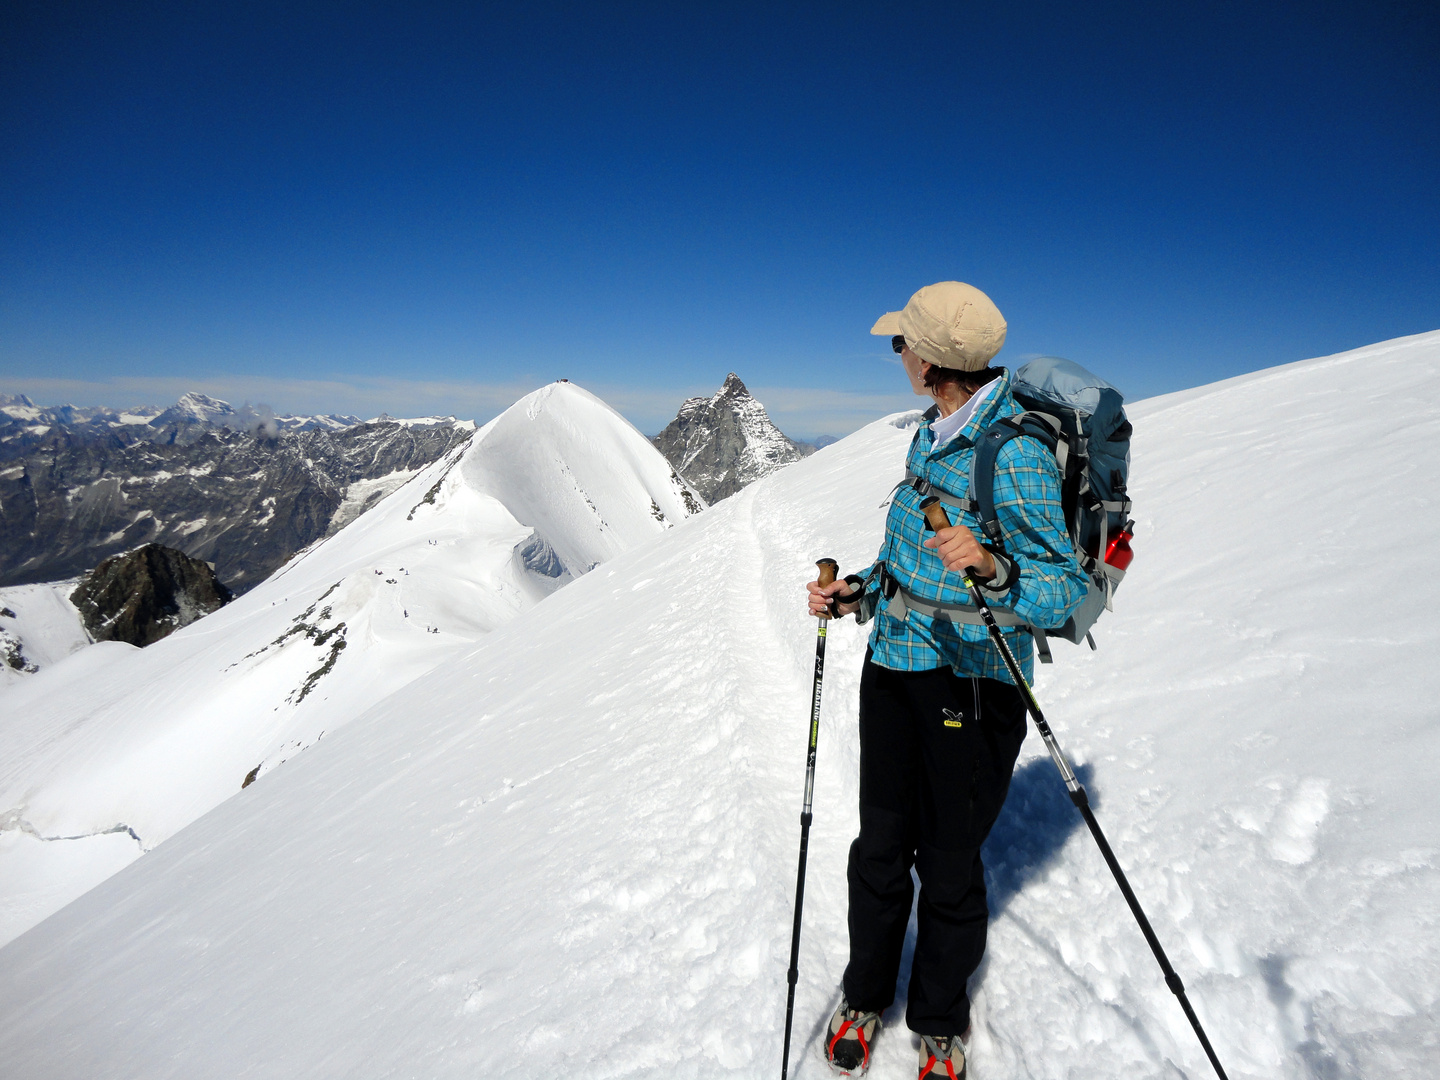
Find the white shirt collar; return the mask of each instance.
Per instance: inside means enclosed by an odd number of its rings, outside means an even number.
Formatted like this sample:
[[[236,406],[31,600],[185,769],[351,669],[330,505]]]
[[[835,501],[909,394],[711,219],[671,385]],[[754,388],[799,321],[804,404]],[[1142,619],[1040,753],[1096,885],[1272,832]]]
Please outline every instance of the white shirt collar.
[[[999,383],[1000,379],[993,379],[982,386],[972,395],[966,403],[949,416],[935,418],[930,424],[934,446],[938,446],[948,441],[959,433],[994,387]]]

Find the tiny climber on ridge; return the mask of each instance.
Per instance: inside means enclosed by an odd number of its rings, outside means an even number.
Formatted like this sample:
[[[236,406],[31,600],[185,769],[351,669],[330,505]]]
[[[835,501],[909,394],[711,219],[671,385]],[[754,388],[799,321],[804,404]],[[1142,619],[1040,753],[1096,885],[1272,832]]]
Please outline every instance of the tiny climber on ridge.
[[[989,297],[971,285],[948,280],[921,288],[900,311],[883,314],[870,333],[890,337],[915,394],[933,399],[907,453],[907,479],[894,491],[877,560],[870,568],[827,585],[808,583],[810,615],[873,621],[860,684],[859,831],[848,860],[850,953],[841,1000],[826,1033],[826,1056],[836,1074],[858,1076],[867,1070],[881,1015],[893,1002],[913,893],[911,866],[920,878],[917,934],[905,1022],[920,1038],[919,1077],[963,1080],[970,1014],[967,982],[985,953],[988,913],[980,850],[1003,804],[1026,728],[1026,704],[980,619],[971,620],[963,573],[969,567],[992,607],[1041,628],[1062,626],[1086,596],[1087,585],[1061,511],[1061,477],[1053,452],[1033,438],[1011,438],[995,459],[994,500],[1002,533],[997,544],[981,544],[978,519],[968,500],[975,441],[996,421],[1023,411],[1011,396],[1009,372],[988,365],[1005,341],[1007,324]],[[1028,682],[1033,682],[1033,644],[1028,631],[1011,625],[1003,630]],[[946,503],[953,526],[932,533],[919,504],[929,495]]]

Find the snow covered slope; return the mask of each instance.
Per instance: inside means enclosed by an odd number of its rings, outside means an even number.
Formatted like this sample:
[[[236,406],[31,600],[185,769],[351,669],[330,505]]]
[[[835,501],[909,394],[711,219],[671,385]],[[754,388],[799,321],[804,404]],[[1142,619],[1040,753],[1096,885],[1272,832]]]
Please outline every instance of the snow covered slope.
[[[405,684],[466,651],[484,635],[578,574],[686,516],[684,492],[664,459],[637,430],[602,402],[573,384],[552,384],[528,396],[333,537],[321,542],[233,604],[142,651],[125,646],[95,646],[0,691],[0,941],[8,940],[220,802]]]
[[[90,643],[79,613],[69,599],[78,582],[74,580],[0,588],[0,690],[43,667],[53,664]]]
[[[871,558],[914,417],[876,423],[607,564],[519,615],[502,634],[396,693],[304,755],[250,787],[0,952],[0,1056],[18,1076],[712,1077],[773,1075],[778,1068],[815,625],[803,615],[801,586],[822,554],[854,569]],[[1097,802],[1097,811],[1234,1078],[1432,1077],[1440,1027],[1440,857],[1432,776],[1440,756],[1435,673],[1440,585],[1429,570],[1440,513],[1440,478],[1427,462],[1440,430],[1440,333],[1281,368],[1135,407],[1136,560],[1093,652],[1067,648],[1041,676],[1039,696]],[[1202,1078],[1212,1074],[1033,734],[988,851],[993,919],[988,961],[975,980],[974,1080]],[[855,700],[864,633],[847,620],[831,627],[792,1076],[827,1076],[816,1047],[846,960],[844,858],[856,824]],[[914,1076],[902,989],[876,1051],[875,1080]]]

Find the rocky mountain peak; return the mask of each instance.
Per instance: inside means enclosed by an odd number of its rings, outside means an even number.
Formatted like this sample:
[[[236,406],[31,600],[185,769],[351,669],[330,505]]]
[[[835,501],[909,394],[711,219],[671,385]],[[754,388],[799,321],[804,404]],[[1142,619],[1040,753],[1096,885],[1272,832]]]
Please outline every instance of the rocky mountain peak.
[[[731,372],[726,377],[716,398],[750,396],[748,390],[736,373]]]
[[[722,499],[781,467],[805,456],[809,450],[787,438],[771,421],[762,404],[751,395],[737,374],[730,372],[715,396],[691,398],[682,403],[675,419],[653,441],[675,468],[710,504]]]

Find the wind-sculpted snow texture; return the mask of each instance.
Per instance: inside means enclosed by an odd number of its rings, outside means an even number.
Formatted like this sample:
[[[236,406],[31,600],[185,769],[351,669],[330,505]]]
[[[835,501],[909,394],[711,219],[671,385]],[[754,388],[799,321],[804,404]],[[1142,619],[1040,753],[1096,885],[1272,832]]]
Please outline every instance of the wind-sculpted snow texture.
[[[815,626],[803,613],[802,586],[820,555],[853,569],[872,557],[915,416],[880,421],[601,567],[251,787],[0,952],[0,1058],[19,1077],[757,1077],[778,1071]],[[1041,676],[1039,694],[1234,1080],[1433,1076],[1440,1025],[1440,872],[1432,778],[1440,751],[1435,712],[1439,587],[1431,573],[1440,481],[1428,460],[1440,430],[1440,333],[1269,371],[1133,406],[1137,556],[1116,610],[1098,625],[1099,652],[1067,647]],[[1033,734],[987,852],[994,917],[987,961],[975,979],[974,1080],[1205,1078],[1210,1068]],[[846,961],[844,862],[856,823],[856,695],[864,632],[847,621],[831,626],[791,1075],[826,1077],[817,1046]],[[875,1052],[876,1080],[914,1076],[903,988]]]
[[[527,397],[371,511],[240,599],[143,650],[112,643],[92,646],[0,691],[0,941],[8,940],[233,794],[335,730],[408,681],[464,654],[476,641],[581,572],[685,518],[685,503],[668,464],[638,431],[602,402],[573,384],[554,384]]]

